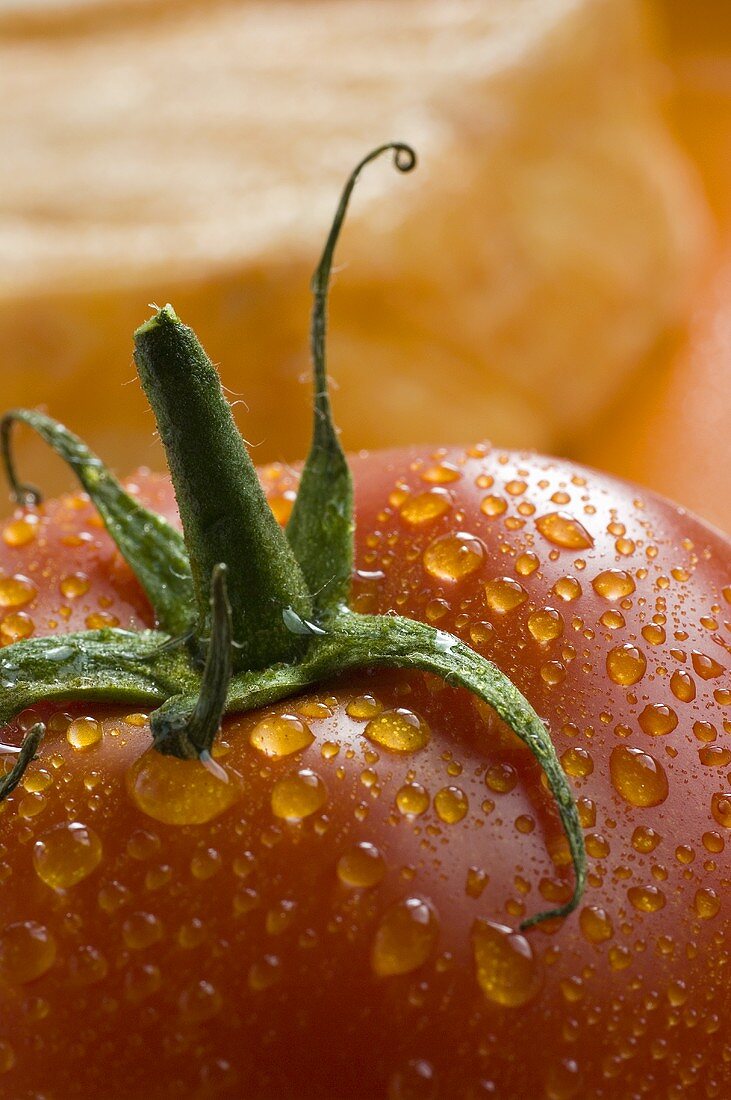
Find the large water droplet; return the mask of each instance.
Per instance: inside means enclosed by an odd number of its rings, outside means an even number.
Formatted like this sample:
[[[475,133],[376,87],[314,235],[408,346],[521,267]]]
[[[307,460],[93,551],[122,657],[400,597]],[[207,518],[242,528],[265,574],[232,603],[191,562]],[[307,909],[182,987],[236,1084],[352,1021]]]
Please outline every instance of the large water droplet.
[[[102,861],[102,842],[94,830],[80,823],[58,825],[42,835],[35,843],[33,853],[33,864],[36,872],[43,882],[55,889],[62,890],[70,888],[89,876]]]
[[[429,729],[425,721],[411,711],[403,708],[382,712],[368,722],[363,732],[368,739],[391,752],[410,753],[424,748],[429,741]]]
[[[318,775],[310,769],[301,769],[297,772],[279,779],[272,790],[271,801],[272,810],[275,816],[291,822],[298,822],[318,811],[327,802],[327,788]]]
[[[383,916],[376,932],[371,955],[371,961],[374,972],[380,977],[409,973],[424,964],[432,952],[436,942],[438,931],[438,924],[434,911],[429,903],[419,897],[410,897],[393,905]]]
[[[522,935],[503,925],[484,920],[476,920],[472,929],[472,942],[478,982],[487,999],[497,1004],[508,1007],[518,1007],[527,1003],[537,995],[541,986],[541,975],[528,940]]]
[[[449,582],[456,582],[476,572],[481,566],[484,559],[484,549],[482,544],[476,537],[464,532],[460,532],[439,537],[426,548],[423,556],[424,568],[428,574],[438,580]]]
[[[45,927],[33,921],[27,921],[8,924],[0,934],[0,973],[10,984],[24,984],[38,978],[52,967],[56,957],[56,945],[54,937]]]
[[[593,538],[580,522],[566,512],[559,511],[550,513],[537,518],[535,522],[537,528],[547,541],[558,547],[569,549],[586,549],[593,546]]]
[[[282,715],[271,715],[258,722],[250,732],[249,740],[253,747],[267,756],[277,758],[286,756],[306,748],[314,741],[314,737],[308,725],[295,715],[286,714]]]
[[[180,825],[202,824],[220,815],[237,801],[241,792],[238,777],[229,770],[224,773],[228,778],[225,782],[206,768],[198,760],[183,760],[162,754],[150,748],[128,770],[126,779],[128,792],[138,808],[150,817],[167,824]]]
[[[664,802],[668,794],[668,780],[662,765],[651,756],[639,749],[618,744],[612,751],[610,758],[610,770],[613,786],[626,802],[635,807],[652,807]]]

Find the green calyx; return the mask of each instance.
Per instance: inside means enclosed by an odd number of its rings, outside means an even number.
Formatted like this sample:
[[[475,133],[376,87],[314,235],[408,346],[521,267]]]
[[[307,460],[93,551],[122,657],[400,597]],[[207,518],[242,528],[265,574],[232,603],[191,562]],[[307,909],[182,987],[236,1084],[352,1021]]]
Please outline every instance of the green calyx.
[[[528,918],[521,927],[569,914],[579,903],[585,886],[586,858],[576,806],[546,727],[513,683],[496,667],[453,636],[403,617],[354,614],[347,606],[353,563],[353,490],[350,472],[331,414],[325,360],[326,306],[333,255],[355,181],[367,163],[389,150],[399,171],[409,172],[417,162],[410,146],[391,142],[370,152],[348,178],[313,282],[312,347],[315,395],[312,443],[289,524],[284,532],[273,516],[215,370],[196,337],[166,305],[135,333],[135,362],[165,447],[184,532],[182,537],[163,519],[133,499],[85,444],[55,420],[32,410],[12,410],[0,420],[0,449],[14,499],[21,504],[39,502],[39,491],[17,480],[11,448],[12,425],[18,421],[32,428],[69,464],[99,512],[113,541],[135,574],[155,611],[156,629],[139,632],[107,629],[20,641],[0,651],[0,724],[6,724],[28,706],[50,700],[123,701],[154,708],[150,719],[154,746],[164,754],[209,762],[223,715],[268,705],[350,669],[384,666],[427,671],[469,691],[491,706],[531,750],[543,770],[567,836],[575,873],[574,895],[565,906]],[[45,730],[38,722],[27,733],[12,768],[0,780],[0,801],[14,789],[38,750]]]

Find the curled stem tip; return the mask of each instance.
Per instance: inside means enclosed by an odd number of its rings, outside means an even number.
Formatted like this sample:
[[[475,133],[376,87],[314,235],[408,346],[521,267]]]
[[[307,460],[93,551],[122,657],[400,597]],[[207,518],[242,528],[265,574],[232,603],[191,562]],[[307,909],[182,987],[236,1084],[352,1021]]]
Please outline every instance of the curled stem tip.
[[[232,614],[227,592],[227,567],[223,562],[213,568],[211,580],[211,632],[198,696],[177,695],[170,698],[151,716],[151,727],[156,748],[165,754],[188,759],[199,758],[210,752],[225,709],[228,690],[232,675]]]
[[[29,729],[24,738],[12,768],[0,779],[0,803],[4,800],[21,782],[28,767],[34,758],[46,731],[45,723],[37,722]]]
[[[4,471],[9,485],[11,498],[16,505],[30,507],[34,507],[42,503],[42,495],[40,490],[34,485],[20,481],[17,474],[11,443],[11,435],[12,427],[18,418],[16,414],[11,411],[4,415],[0,423],[0,449]]]

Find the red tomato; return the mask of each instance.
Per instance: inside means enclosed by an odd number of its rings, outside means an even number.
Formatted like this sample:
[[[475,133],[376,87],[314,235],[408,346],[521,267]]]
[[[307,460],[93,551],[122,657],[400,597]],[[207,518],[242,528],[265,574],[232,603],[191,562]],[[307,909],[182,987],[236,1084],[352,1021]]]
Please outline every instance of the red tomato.
[[[468,451],[402,451],[356,458],[357,568],[351,605],[358,610],[396,611],[452,631],[505,670],[545,719],[578,800],[589,859],[589,885],[580,910],[565,920],[515,933],[521,918],[569,897],[573,877],[557,816],[532,756],[471,696],[420,673],[363,672],[257,713],[226,719],[217,751],[230,783],[216,785],[200,763],[145,756],[150,736],[144,715],[87,705],[35,708],[51,721],[41,754],[1,813],[0,1095],[66,1100],[78,1097],[415,1098],[726,1097],[731,1095],[731,1039],[728,1013],[731,678],[731,547],[723,537],[661,499],[570,463],[476,447]],[[107,623],[137,627],[150,621],[147,604],[85,499],[74,495],[6,525],[0,558],[4,641]],[[283,519],[297,481],[292,472],[271,467],[261,473],[275,511]],[[134,480],[142,499],[171,518],[176,514],[168,481],[142,473]]]

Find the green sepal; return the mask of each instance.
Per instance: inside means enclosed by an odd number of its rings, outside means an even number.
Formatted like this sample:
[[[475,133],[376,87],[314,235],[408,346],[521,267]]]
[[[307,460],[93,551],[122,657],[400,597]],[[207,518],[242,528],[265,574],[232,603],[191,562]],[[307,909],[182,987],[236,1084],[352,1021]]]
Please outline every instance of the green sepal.
[[[214,570],[211,584],[212,630],[198,696],[174,695],[151,715],[150,723],[155,747],[164,754],[186,759],[195,759],[210,753],[224,713],[228,690],[232,675],[232,622],[231,609],[227,594],[226,566],[220,563]]]
[[[135,337],[135,358],[140,379],[156,418],[173,481],[192,572],[198,616],[197,636],[202,639],[210,635],[211,576],[219,562],[227,565],[235,647],[234,667],[255,668],[296,657],[305,648],[302,639],[288,631],[282,615],[289,608],[305,618],[312,615],[312,603],[304,578],[288,542],[268,505],[254,466],[238,431],[215,369],[192,330],[181,322],[170,305],[166,306],[137,330]]]
[[[0,725],[5,725],[24,709],[38,703],[56,700],[88,699],[97,702],[130,702],[137,705],[160,704],[170,695],[185,690],[193,691],[198,681],[186,654],[174,651],[155,654],[156,649],[168,640],[168,636],[157,631],[131,632],[116,628],[21,640],[0,652]]]
[[[126,491],[104,464],[82,440],[57,421],[35,410],[17,409],[5,414],[0,422],[0,440],[4,465],[14,499],[20,504],[38,504],[42,496],[37,488],[19,482],[16,475],[10,440],[13,422],[21,422],[32,428],[72,469],[98,511],[114,543],[134,573],[152,605],[159,628],[171,634],[184,634],[194,622],[195,606],[192,576],[183,538],[163,517],[147,509]]]
[[[492,707],[499,716],[528,747],[544,772],[568,841],[575,877],[573,895],[565,905],[539,914],[521,923],[524,929],[544,920],[566,916],[576,908],[584,892],[587,872],[582,830],[572,792],[546,727],[528,701],[505,674],[455,637],[414,620],[389,615],[367,616],[346,612],[330,623],[327,634],[314,637],[305,658],[296,665],[280,665],[258,672],[238,675],[232,680],[226,704],[227,712],[242,712],[271,704],[316,683],[348,670],[383,666],[424,671],[438,675],[450,686],[464,688]]]
[[[410,147],[402,143],[388,143],[375,149],[355,167],[344,187],[330,232],[312,281],[314,299],[310,332],[314,390],[313,427],[311,447],[303,469],[296,498],[286,532],[312,596],[316,619],[323,621],[347,603],[352,576],[354,524],[352,477],[333,419],[329,395],[326,362],[327,299],[334,252],[354,187],[363,168],[385,152],[393,151],[395,168],[403,172],[411,171],[416,165],[416,155]]]

